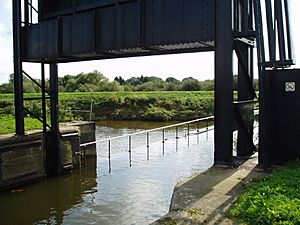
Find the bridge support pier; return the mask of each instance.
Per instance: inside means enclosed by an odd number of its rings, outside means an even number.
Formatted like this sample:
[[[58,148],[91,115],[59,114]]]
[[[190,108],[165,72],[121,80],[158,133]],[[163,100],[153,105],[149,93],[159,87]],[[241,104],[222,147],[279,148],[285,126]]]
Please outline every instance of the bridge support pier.
[[[232,140],[233,136],[232,132],[233,116],[233,46],[232,39],[233,41],[232,16],[232,0],[216,0],[216,21],[215,44],[215,131],[214,135],[215,145],[215,163],[230,164],[232,159],[232,146],[233,148]]]
[[[59,123],[58,118],[59,118],[58,85],[58,68],[57,64],[50,64],[50,104],[51,130],[47,136],[46,134],[47,151],[46,149],[47,167],[47,174],[51,176],[52,175],[56,175],[61,173],[62,165],[61,159],[60,140]]]
[[[245,44],[239,44],[240,53],[240,57],[238,60],[238,102],[249,102],[254,100],[255,95],[255,91],[253,85],[253,48],[248,46]],[[243,119],[243,124],[244,130],[240,127],[238,128],[237,151],[237,156],[243,157],[252,156],[254,149],[254,145],[250,142],[253,142],[253,134],[254,112],[254,103],[250,104],[244,104],[244,117],[247,119]],[[249,89],[252,88],[252,91]]]
[[[21,47],[21,1],[17,0],[13,0],[13,32],[14,40],[13,38],[14,60],[14,91],[15,113],[15,119],[16,131],[16,135],[24,135],[25,130],[24,129],[24,118],[23,95],[23,81],[22,70]]]

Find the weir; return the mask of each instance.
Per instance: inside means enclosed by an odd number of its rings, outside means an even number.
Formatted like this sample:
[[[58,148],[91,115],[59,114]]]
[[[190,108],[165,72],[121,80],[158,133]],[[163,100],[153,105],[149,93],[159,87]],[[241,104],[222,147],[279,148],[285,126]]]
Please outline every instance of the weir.
[[[16,134],[20,136],[24,135],[24,111],[29,112],[24,107],[24,100],[42,100],[42,118],[37,118],[43,122],[43,132],[46,138],[46,142],[52,143],[51,147],[46,150],[47,175],[63,173],[63,165],[61,155],[61,132],[58,122],[59,109],[58,104],[58,63],[138,56],[210,51],[215,51],[215,163],[228,164],[232,163],[233,126],[238,125],[238,156],[246,157],[251,155],[255,149],[253,138],[254,104],[257,99],[260,106],[259,127],[259,161],[266,170],[271,164],[270,157],[271,151],[267,143],[267,124],[266,119],[269,115],[266,109],[267,98],[265,91],[266,86],[265,77],[267,69],[273,69],[280,73],[281,69],[286,69],[294,64],[294,58],[290,28],[289,5],[289,0],[281,0],[267,1],[263,9],[260,0],[120,0],[83,0],[79,1],[69,0],[56,1],[40,0],[37,5],[33,5],[31,0],[23,0],[25,5],[21,6],[21,0],[13,0],[14,61]],[[23,74],[33,80],[41,89],[42,94],[41,98],[31,99],[24,99],[23,94],[22,80]],[[33,62],[41,64],[41,84],[37,83],[22,68],[22,62]],[[233,51],[238,59],[238,101],[233,103]],[[255,46],[257,50],[259,80],[259,99],[253,86],[254,68],[254,50]],[[49,64],[50,79],[50,90],[46,90],[45,79],[45,64]],[[47,124],[46,99],[50,99],[50,113],[51,125]],[[264,41],[268,42],[269,56],[266,56]],[[263,17],[265,13],[267,23],[266,28],[263,24]]]

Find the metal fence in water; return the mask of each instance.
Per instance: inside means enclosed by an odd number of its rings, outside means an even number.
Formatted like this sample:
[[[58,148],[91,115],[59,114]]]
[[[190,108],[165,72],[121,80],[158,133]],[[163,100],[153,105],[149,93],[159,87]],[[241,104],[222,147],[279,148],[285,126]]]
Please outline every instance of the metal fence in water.
[[[215,128],[212,125],[214,120],[214,116],[207,117],[180,123],[175,124],[142,131],[137,132],[130,134],[123,135],[114,137],[97,140],[93,142],[86,143],[80,144],[80,151],[84,153],[87,146],[94,145],[100,143],[107,143],[107,148],[108,168],[108,172],[111,173],[112,169],[111,163],[112,159],[112,142],[120,140],[124,138],[128,140],[128,146],[126,152],[128,152],[128,157],[129,167],[133,166],[132,165],[132,153],[133,149],[132,145],[133,141],[132,142],[133,137],[138,136],[144,135],[145,140],[146,160],[149,161],[150,157],[150,147],[153,142],[151,143],[150,139],[151,133],[157,132],[161,132],[162,153],[164,156],[165,150],[165,143],[171,140],[170,138],[166,139],[166,130],[174,129],[174,133],[173,140],[175,139],[175,146],[176,152],[178,149],[178,143],[179,139],[184,138],[188,138],[188,146],[189,144],[189,137],[193,135],[197,135],[197,143],[199,143],[199,135],[203,133],[207,133]],[[183,128],[182,127],[186,128],[184,135],[180,135],[179,128]]]

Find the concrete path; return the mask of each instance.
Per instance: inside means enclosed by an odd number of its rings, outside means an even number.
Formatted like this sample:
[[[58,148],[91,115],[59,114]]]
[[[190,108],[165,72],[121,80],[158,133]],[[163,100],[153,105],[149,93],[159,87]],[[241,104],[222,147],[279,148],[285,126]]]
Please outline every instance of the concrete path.
[[[167,225],[171,225],[206,224],[212,225],[219,224],[225,224],[227,225],[240,224],[225,217],[225,212],[231,207],[233,203],[251,181],[259,177],[268,175],[257,168],[258,159],[256,153],[254,156],[246,160],[235,160],[234,164],[235,167],[214,166],[205,172],[194,177],[183,183],[179,184],[175,187],[169,213],[165,216],[154,223],[154,225],[164,224]]]

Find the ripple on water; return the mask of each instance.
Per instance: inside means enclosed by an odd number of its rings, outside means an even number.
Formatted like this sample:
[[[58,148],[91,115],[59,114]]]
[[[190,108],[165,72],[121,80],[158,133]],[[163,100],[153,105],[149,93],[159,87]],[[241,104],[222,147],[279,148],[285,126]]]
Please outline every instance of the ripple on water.
[[[71,174],[45,181],[28,187],[24,193],[17,194],[5,193],[0,195],[0,219],[5,224],[81,224],[149,224],[168,212],[171,197],[176,183],[210,167],[213,163],[213,132],[210,132],[207,139],[206,134],[199,135],[199,145],[196,136],[189,136],[189,143],[187,138],[180,138],[177,151],[175,147],[175,141],[171,139],[174,135],[174,131],[167,130],[165,135],[167,139],[163,153],[160,131],[150,135],[150,160],[147,161],[145,138],[133,138],[132,167],[129,168],[127,139],[112,144],[112,173],[108,175],[107,143],[97,144],[97,167],[84,168]],[[97,127],[97,138],[103,138],[107,135],[116,136],[136,132],[137,129],[130,128],[123,129],[117,128]],[[17,210],[17,216],[10,215]],[[179,133],[184,136],[185,131],[183,130]]]

